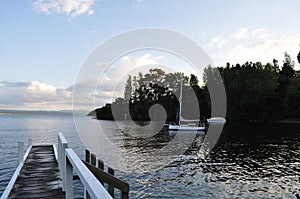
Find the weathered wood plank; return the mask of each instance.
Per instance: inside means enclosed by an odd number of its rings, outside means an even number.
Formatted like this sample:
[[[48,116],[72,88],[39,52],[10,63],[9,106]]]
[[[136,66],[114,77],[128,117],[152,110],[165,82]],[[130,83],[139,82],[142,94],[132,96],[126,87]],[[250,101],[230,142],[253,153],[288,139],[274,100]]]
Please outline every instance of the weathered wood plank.
[[[91,164],[94,166],[96,166],[96,159],[97,159],[95,154],[92,153],[91,156]]]
[[[65,198],[65,195],[61,188],[62,187],[59,175],[58,165],[55,158],[53,147],[52,144],[48,146],[33,146],[30,152],[28,157],[25,162],[18,178],[8,198],[18,198],[22,199],[37,198]]]
[[[105,172],[90,164],[84,161],[85,164],[89,169],[95,176],[97,179],[103,181],[105,183],[110,184],[116,188],[117,188],[124,192],[129,192],[129,184],[126,182],[117,178],[116,177]]]
[[[114,198],[114,186],[113,186],[110,184],[108,184],[108,191],[110,195]],[[113,169],[110,167],[108,167],[108,173],[113,176],[114,176],[114,169]]]
[[[85,161],[89,163],[90,163],[90,155],[91,157],[90,151],[86,149],[85,152]]]
[[[104,170],[104,161],[103,161],[99,159],[98,162],[98,167],[100,170]],[[102,180],[98,179],[103,186],[104,182]]]

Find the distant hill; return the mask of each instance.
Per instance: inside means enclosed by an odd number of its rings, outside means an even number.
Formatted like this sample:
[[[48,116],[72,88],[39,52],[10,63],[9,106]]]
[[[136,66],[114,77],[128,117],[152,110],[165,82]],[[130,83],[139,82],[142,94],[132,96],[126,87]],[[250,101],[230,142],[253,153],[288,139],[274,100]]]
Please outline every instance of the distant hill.
[[[5,114],[29,114],[34,115],[32,114],[47,115],[72,115],[72,111],[70,110],[52,111],[36,110],[12,110],[0,109],[0,113]]]
[[[88,116],[96,116],[96,110],[93,110],[86,115]]]

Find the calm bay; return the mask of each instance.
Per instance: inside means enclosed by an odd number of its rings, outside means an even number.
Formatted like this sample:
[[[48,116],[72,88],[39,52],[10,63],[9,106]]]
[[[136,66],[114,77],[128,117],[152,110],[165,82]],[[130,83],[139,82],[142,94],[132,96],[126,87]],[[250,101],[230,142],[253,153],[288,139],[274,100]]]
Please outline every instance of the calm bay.
[[[216,146],[206,159],[198,158],[197,153],[201,144],[201,136],[197,136],[192,144],[185,153],[174,158],[172,163],[156,171],[126,173],[122,171],[116,171],[116,175],[130,184],[130,198],[295,198],[295,194],[300,191],[299,175],[300,169],[300,124],[282,123],[236,123],[228,122],[225,126]],[[10,179],[17,165],[17,147],[18,141],[27,141],[28,138],[32,138],[34,144],[40,143],[47,144],[56,143],[57,132],[62,132],[80,157],[84,157],[84,147],[79,138],[72,115],[36,114],[1,114],[0,119],[0,195]],[[172,138],[166,131],[147,139],[138,140],[133,136],[129,136],[125,133],[120,131],[111,121],[99,121],[86,117],[82,121],[105,127],[105,133],[109,139],[118,146],[137,156],[146,151],[151,147],[155,148],[168,144]],[[95,133],[96,129],[91,127],[88,131]],[[97,153],[102,151],[91,151]]]

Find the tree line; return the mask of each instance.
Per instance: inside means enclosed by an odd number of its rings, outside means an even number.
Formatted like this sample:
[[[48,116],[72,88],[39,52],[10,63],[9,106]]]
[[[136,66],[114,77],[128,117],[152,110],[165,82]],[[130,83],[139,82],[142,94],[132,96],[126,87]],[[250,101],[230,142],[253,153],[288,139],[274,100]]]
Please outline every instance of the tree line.
[[[187,76],[182,73],[169,73],[157,68],[151,69],[145,74],[140,73],[136,76],[129,76],[126,83],[123,98],[118,98],[111,104],[107,104],[100,108],[96,109],[96,115],[98,119],[104,119],[108,120],[121,119],[121,120],[130,115],[133,120],[150,120],[148,112],[151,106],[155,104],[159,104],[163,106],[166,111],[168,121],[175,121],[179,105],[178,98],[180,89],[180,81],[183,77],[183,96],[182,106],[184,107],[183,118],[192,119],[187,117],[199,118],[210,117],[210,97],[207,85],[209,78],[215,74],[216,70],[221,74],[226,91],[227,103],[227,111],[226,120],[243,121],[255,120],[262,121],[275,121],[283,119],[300,119],[300,108],[297,103],[300,102],[300,72],[294,70],[294,63],[289,55],[285,52],[284,57],[283,65],[279,65],[278,61],[275,58],[271,63],[263,64],[260,62],[247,62],[243,64],[238,64],[232,65],[228,62],[226,66],[214,68],[210,66],[205,68],[203,78],[203,85],[199,86],[199,81],[197,76],[193,74]],[[190,113],[199,109],[200,113],[196,111],[194,115]],[[113,108],[118,111],[112,111]]]

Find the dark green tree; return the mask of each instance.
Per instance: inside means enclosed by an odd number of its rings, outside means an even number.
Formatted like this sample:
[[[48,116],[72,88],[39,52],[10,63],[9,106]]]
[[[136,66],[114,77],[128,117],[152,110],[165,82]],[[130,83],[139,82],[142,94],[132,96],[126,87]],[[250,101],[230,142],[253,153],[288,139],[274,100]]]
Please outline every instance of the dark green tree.
[[[283,66],[281,72],[281,74],[286,76],[289,77],[293,77],[295,73],[294,69],[294,65],[295,65],[294,63],[291,59],[290,55],[286,52],[284,54],[284,61]]]
[[[278,85],[277,80],[276,72],[270,64],[263,65],[259,62],[255,63],[247,62],[242,65],[237,64],[231,67],[230,67],[229,63],[226,68],[218,68],[207,67],[204,74],[204,78],[205,84],[211,78],[216,80],[218,79],[214,78],[217,69],[221,73],[224,83],[226,91],[227,99],[227,118],[230,120],[267,120],[271,118],[274,120],[277,114],[273,114],[272,106],[274,105],[274,100],[278,98],[276,95],[276,89]]]

